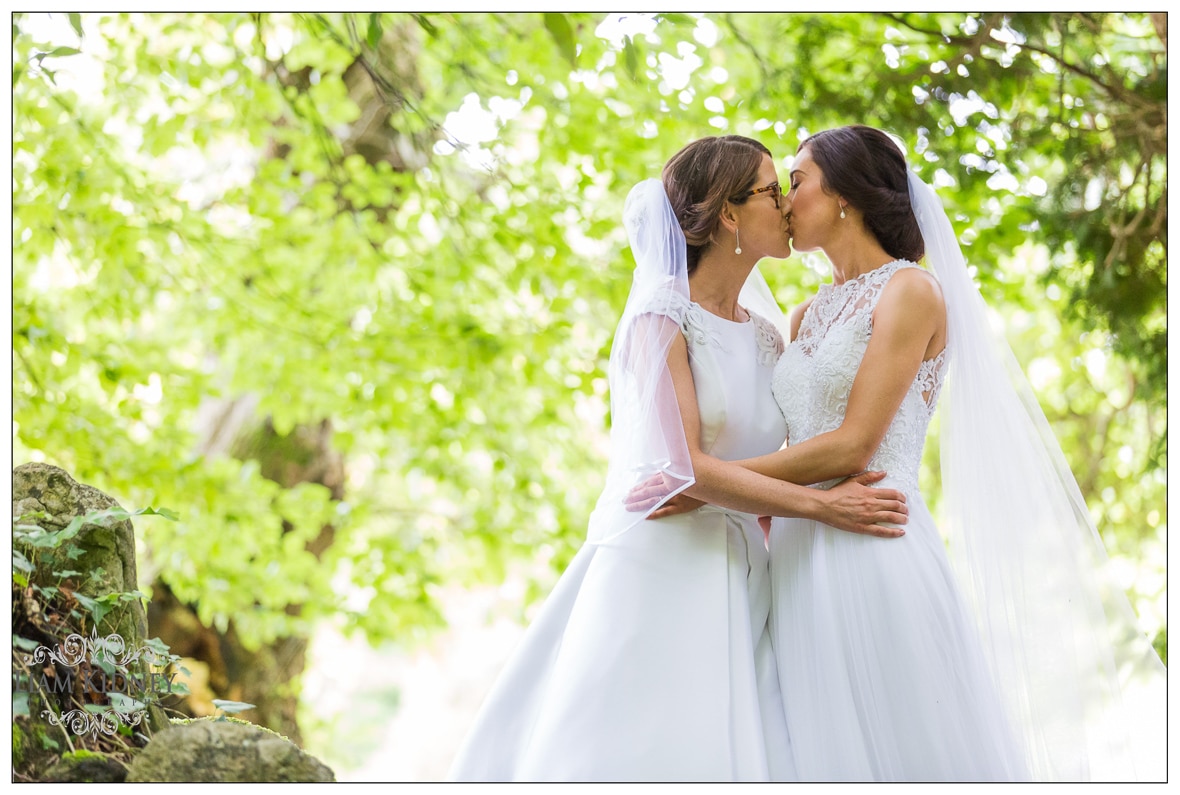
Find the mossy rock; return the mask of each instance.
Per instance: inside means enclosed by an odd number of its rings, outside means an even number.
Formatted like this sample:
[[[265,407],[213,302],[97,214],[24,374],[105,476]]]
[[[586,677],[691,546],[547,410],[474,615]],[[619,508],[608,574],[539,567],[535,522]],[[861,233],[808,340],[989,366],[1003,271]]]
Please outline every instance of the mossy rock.
[[[41,586],[55,585],[62,578],[54,572],[68,570],[80,571],[75,592],[96,600],[114,593],[129,593],[137,590],[135,530],[128,519],[105,525],[87,524],[73,537],[56,548],[30,549],[14,535],[14,547],[21,549],[36,566],[29,576],[30,582]],[[40,515],[25,521],[51,532],[66,528],[74,518],[120,506],[114,499],[95,488],[77,482],[65,470],[43,463],[29,463],[13,468],[12,516]],[[98,636],[120,635],[129,653],[142,648],[147,635],[147,615],[140,599],[130,599],[116,604],[94,628]],[[145,727],[148,733],[167,727],[167,716],[156,704],[147,707]],[[145,660],[135,660],[129,664],[130,673],[147,677],[151,672]],[[55,711],[64,712],[69,706],[57,703]],[[56,642],[66,641],[66,637],[57,637]]]
[[[12,722],[12,762],[14,774],[29,778],[37,778],[56,762],[62,749],[66,748],[63,728],[50,726],[40,721],[35,721],[28,716],[16,716]]]
[[[218,783],[275,782],[331,782],[336,780],[331,769],[278,734],[246,722],[222,719],[200,719],[175,724],[167,730],[157,733],[131,764],[126,781],[131,782],[214,782]]]
[[[38,550],[36,568],[29,580],[44,585],[54,584],[58,579],[52,572],[69,569],[82,571],[88,578],[79,584],[78,592],[92,598],[138,590],[134,529],[129,519],[105,525],[85,525],[75,537],[58,548]],[[18,517],[32,513],[42,513],[46,516],[28,521],[48,531],[62,530],[76,517],[120,506],[113,498],[90,486],[78,483],[65,470],[43,463],[27,463],[13,469],[12,486],[13,517]],[[118,633],[130,648],[144,640],[147,632],[146,612],[139,600],[131,600],[113,609],[98,626],[99,635]],[[68,556],[74,547],[82,552],[74,560]]]
[[[126,778],[127,768],[117,760],[100,753],[80,750],[63,755],[61,759],[47,771],[40,780],[46,782],[87,782],[110,783],[123,782]]]

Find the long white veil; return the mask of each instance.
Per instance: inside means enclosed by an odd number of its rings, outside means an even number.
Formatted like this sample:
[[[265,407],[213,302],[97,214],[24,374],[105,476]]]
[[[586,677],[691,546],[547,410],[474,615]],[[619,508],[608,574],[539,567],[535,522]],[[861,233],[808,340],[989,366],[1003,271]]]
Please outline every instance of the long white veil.
[[[1011,716],[1023,730],[1031,772],[1037,780],[1166,780],[1166,670],[1138,626],[1126,596],[1107,580],[1106,553],[1072,473],[1033,392],[1005,339],[990,326],[984,302],[969,274],[954,231],[937,194],[911,171],[908,176],[911,202],[925,242],[927,264],[940,280],[947,308],[949,369],[941,401],[941,458],[944,507],[942,522],[952,560],[981,627],[985,649]]]
[[[695,483],[680,412],[666,359],[689,301],[686,240],[660,180],[648,179],[634,186],[624,204],[624,220],[636,264],[631,291],[614,337],[608,369],[611,412],[611,450],[605,487],[589,520],[588,542],[602,543],[637,525],[661,504]],[[644,512],[628,512],[624,506],[624,498],[631,488],[660,472],[671,489],[664,499]]]

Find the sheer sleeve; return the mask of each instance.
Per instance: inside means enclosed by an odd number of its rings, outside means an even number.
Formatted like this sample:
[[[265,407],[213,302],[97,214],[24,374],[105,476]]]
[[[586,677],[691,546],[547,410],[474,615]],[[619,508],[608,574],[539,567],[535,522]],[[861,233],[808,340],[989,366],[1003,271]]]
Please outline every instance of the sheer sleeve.
[[[615,334],[608,371],[611,411],[611,450],[605,486],[590,520],[588,541],[599,544],[640,524],[658,505],[643,513],[626,511],[623,499],[632,488],[655,474],[662,474],[670,490],[665,501],[695,482],[676,395],[667,360],[675,336],[680,334],[689,302],[685,239],[659,179],[641,182],[630,192],[623,212],[636,265],[630,294]]]

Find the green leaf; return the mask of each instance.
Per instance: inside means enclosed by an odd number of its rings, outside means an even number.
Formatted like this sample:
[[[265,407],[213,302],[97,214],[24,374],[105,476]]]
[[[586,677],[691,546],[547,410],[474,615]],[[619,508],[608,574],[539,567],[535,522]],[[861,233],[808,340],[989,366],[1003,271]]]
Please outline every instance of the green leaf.
[[[432,39],[439,37],[439,32],[437,28],[428,18],[427,14],[411,14],[414,20]]]
[[[79,592],[75,591],[73,596],[84,608],[90,612],[96,624],[101,622],[111,609],[109,605],[104,602],[94,599]]]
[[[216,707],[226,713],[233,714],[255,708],[254,704],[236,701],[217,699],[213,699],[212,702]]]
[[[28,573],[33,571],[35,567],[21,551],[14,549],[12,553],[12,563],[14,570],[16,570]]]
[[[556,43],[563,57],[569,62],[571,66],[576,67],[577,49],[573,31],[566,14],[550,12],[543,13],[546,28]]]
[[[118,711],[125,714],[142,710],[146,708],[146,703],[132,698],[123,693],[116,692],[112,692],[108,694],[111,705]]]
[[[656,16],[660,21],[664,21],[676,25],[690,26],[695,27],[697,23],[696,19],[689,15],[684,13],[661,13]]]
[[[32,651],[39,647],[39,643],[35,641],[28,639],[18,635],[13,635],[13,645],[24,651]]]
[[[29,693],[23,690],[19,691],[14,690],[12,696],[13,717],[23,716],[27,718],[30,714],[29,709]]]
[[[59,46],[50,51],[43,53],[41,57],[64,57],[81,53],[80,49],[66,46]]]
[[[637,48],[630,36],[627,36],[624,40],[623,44],[624,66],[629,76],[634,80],[639,80],[639,57]]]
[[[79,38],[83,38],[83,29],[82,25],[81,14],[76,12],[70,12],[68,15],[69,23]]]
[[[366,40],[369,48],[375,50],[380,42],[382,34],[381,21],[381,14],[377,13],[370,13]]]
[[[159,509],[148,507],[135,511],[130,515],[152,515],[159,516],[172,521],[179,521],[179,515],[175,512],[166,508],[159,508]]]

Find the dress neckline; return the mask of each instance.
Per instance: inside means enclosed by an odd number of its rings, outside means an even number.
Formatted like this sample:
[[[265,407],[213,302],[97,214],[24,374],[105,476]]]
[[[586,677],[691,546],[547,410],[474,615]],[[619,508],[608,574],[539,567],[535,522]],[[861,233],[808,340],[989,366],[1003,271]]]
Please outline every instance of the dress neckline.
[[[730,320],[714,313],[694,301],[690,301],[691,305],[696,307],[706,314],[715,319],[731,326],[744,326],[753,322],[753,315],[749,310],[744,307],[739,307],[748,314],[746,321],[736,321]]]
[[[910,261],[903,258],[897,258],[870,270],[860,274],[852,279],[847,279],[839,285],[832,281],[823,285],[833,289],[839,289],[851,284],[867,281],[870,276],[879,273],[896,265],[906,265],[915,264]]]

